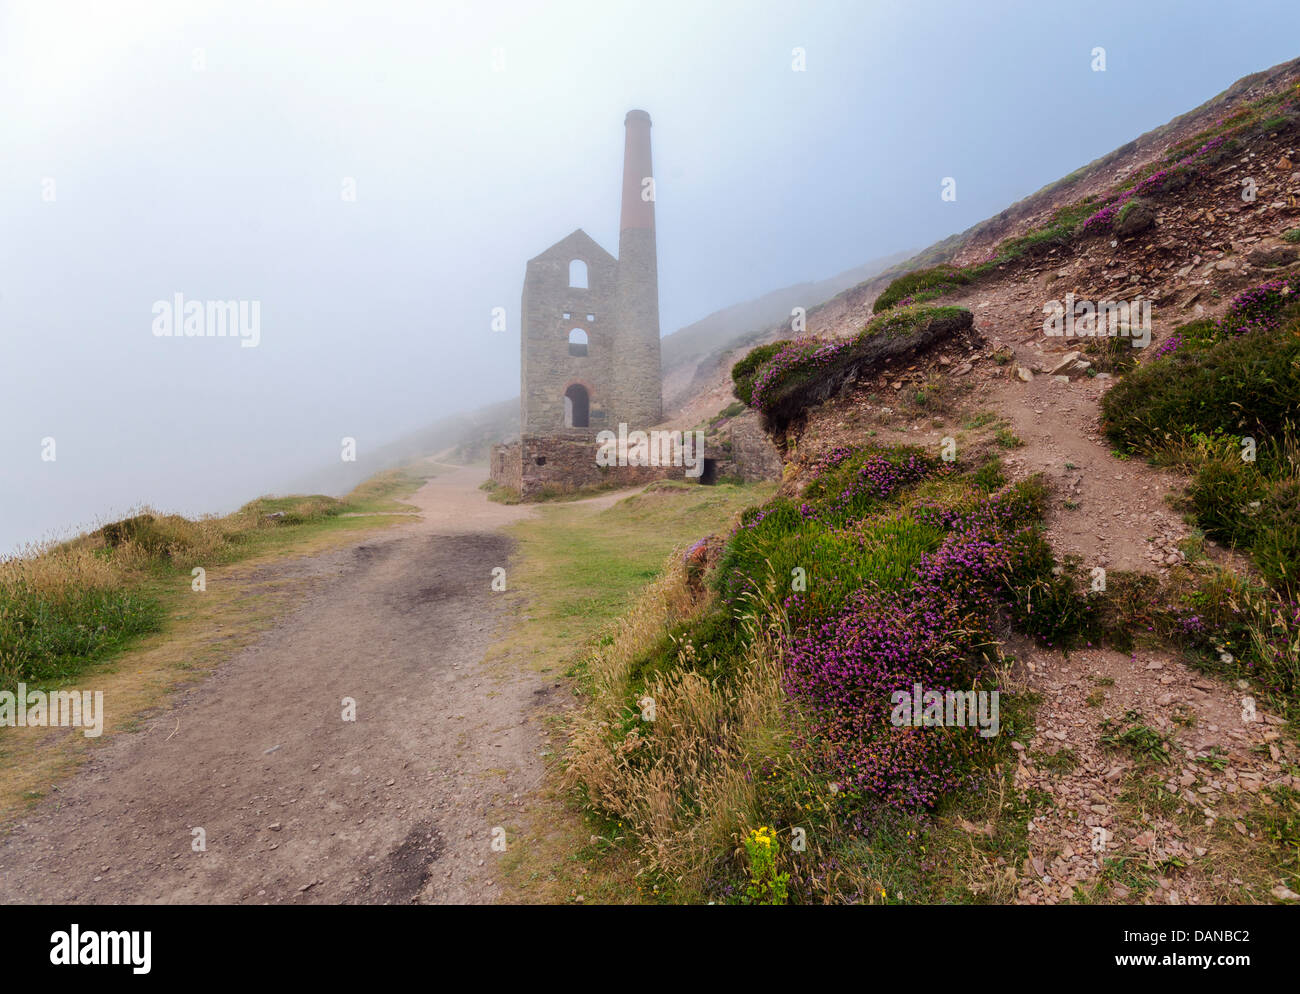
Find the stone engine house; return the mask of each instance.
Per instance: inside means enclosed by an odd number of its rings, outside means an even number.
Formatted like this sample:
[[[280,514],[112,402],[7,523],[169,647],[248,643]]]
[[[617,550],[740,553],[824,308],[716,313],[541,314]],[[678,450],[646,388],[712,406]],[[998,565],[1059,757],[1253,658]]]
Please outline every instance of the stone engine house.
[[[521,440],[492,449],[492,480],[530,497],[548,487],[563,490],[601,483],[607,473],[595,465],[596,433],[604,429],[648,430],[662,420],[660,339],[650,117],[644,110],[631,110],[626,116],[619,254],[615,259],[580,228],[527,262],[521,309]],[[663,471],[618,466],[619,478],[629,483],[664,475]]]

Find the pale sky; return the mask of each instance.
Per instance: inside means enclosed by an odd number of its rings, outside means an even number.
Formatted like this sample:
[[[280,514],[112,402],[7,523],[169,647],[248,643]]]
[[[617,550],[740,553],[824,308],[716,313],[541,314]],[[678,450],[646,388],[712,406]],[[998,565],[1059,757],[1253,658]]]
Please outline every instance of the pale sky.
[[[518,393],[518,309],[525,262],[579,226],[616,253],[624,112],[638,106],[653,116],[662,330],[666,334],[719,308],[960,231],[1068,172],[1210,98],[1241,76],[1299,55],[1300,5],[1290,2],[796,2],[428,2],[0,2],[0,555],[22,542],[87,526],[144,502],[189,514],[223,511],[339,459],[340,438],[351,435],[363,452],[445,415]],[[152,306],[180,291],[186,298],[258,301],[262,321],[256,349],[227,338],[156,338]],[[509,331],[495,335],[488,324],[493,306],[507,307]],[[957,202],[940,200],[940,181],[956,178]],[[1106,47],[1107,72],[1092,72],[1090,52]],[[42,461],[42,439],[55,438],[56,460]],[[805,71],[793,71],[794,48],[804,49]]]

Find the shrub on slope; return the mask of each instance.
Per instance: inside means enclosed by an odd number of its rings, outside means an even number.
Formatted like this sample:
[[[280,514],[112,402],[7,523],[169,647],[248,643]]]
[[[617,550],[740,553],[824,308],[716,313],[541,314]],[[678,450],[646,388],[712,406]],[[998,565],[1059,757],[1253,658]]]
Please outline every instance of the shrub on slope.
[[[959,286],[971,282],[973,275],[967,271],[948,264],[936,266],[911,272],[895,279],[876,300],[873,305],[873,313],[879,313],[897,304],[923,303],[942,295]]]
[[[777,435],[801,417],[806,410],[835,396],[847,383],[883,365],[885,359],[898,359],[924,351],[942,340],[967,331],[974,321],[971,312],[962,307],[910,307],[892,310],[875,318],[853,338],[835,342],[807,338],[790,342],[759,366],[752,385],[751,405],[761,413],[766,430]]]
[[[1157,351],[1155,358],[1129,374],[1105,396],[1102,407],[1107,433],[1120,447],[1180,466],[1194,475],[1187,497],[1199,524],[1209,537],[1248,550],[1268,582],[1283,591],[1300,592],[1300,447],[1293,426],[1300,421],[1300,304],[1295,303],[1300,276],[1252,287],[1233,300],[1221,322],[1202,320],[1182,326]]]
[[[758,346],[752,350],[732,367],[733,394],[746,405],[751,404],[751,395],[754,378],[760,366],[788,345],[788,339]]]

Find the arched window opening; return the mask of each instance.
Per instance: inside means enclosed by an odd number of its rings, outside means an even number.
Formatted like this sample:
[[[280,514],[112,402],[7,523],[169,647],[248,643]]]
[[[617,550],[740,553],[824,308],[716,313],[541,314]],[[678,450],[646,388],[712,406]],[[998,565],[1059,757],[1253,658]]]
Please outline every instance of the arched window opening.
[[[589,397],[586,389],[579,384],[573,384],[566,389],[564,397],[564,407],[565,427],[589,427]]]
[[[581,260],[576,259],[571,261],[569,268],[569,286],[576,288],[588,288],[588,272],[586,263]]]
[[[585,331],[579,328],[575,328],[570,331],[568,339],[569,347],[569,354],[572,356],[586,356],[588,353],[588,337]]]

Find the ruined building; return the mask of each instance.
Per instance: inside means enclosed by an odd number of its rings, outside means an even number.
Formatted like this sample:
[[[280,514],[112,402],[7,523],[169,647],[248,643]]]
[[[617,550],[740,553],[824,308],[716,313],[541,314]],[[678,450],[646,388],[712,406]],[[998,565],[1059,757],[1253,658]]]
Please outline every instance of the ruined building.
[[[655,226],[649,114],[639,109],[626,114],[619,254],[616,260],[580,228],[527,262],[521,313],[521,439],[492,450],[492,480],[530,497],[546,488],[569,489],[602,483],[607,473],[595,464],[596,433],[604,429],[647,430],[662,419],[660,340]],[[620,478],[628,483],[666,474],[619,468]]]

